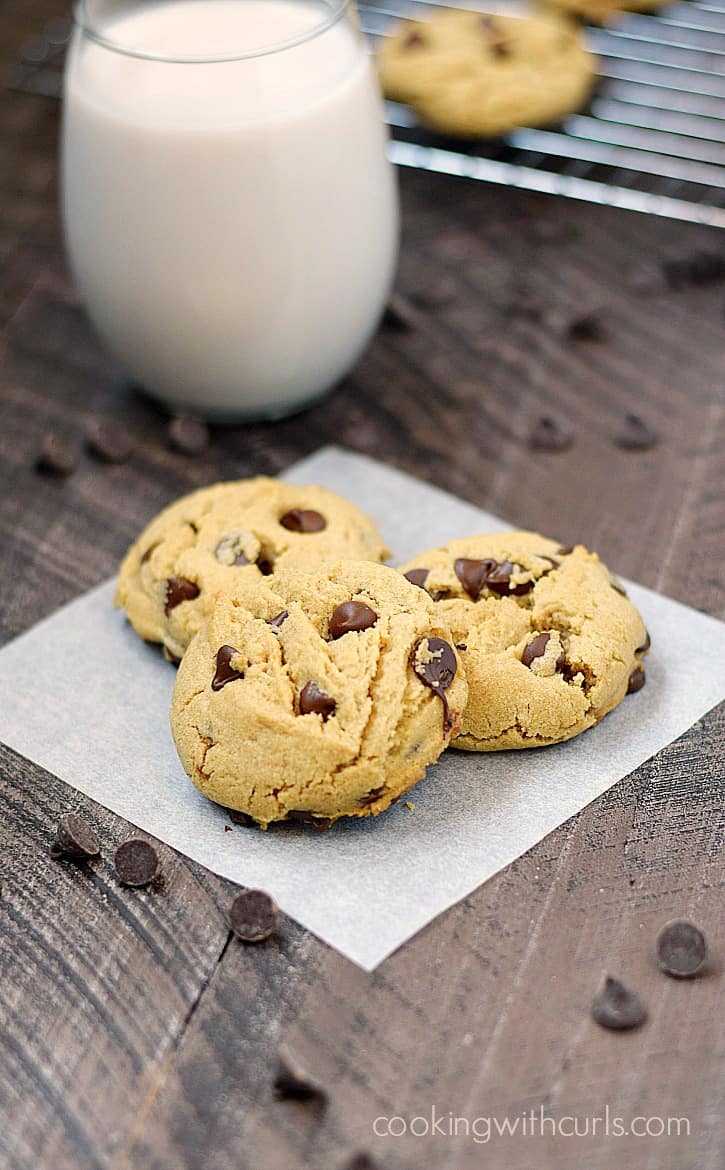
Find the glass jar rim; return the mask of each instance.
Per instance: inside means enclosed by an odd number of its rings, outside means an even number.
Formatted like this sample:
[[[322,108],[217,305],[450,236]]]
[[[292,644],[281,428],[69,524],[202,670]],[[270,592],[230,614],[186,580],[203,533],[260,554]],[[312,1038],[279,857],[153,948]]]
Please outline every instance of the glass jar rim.
[[[311,41],[337,23],[349,9],[352,0],[332,0],[323,19],[297,36],[256,48],[252,50],[198,55],[166,54],[126,45],[102,32],[91,20],[88,13],[88,0],[77,0],[73,13],[74,24],[84,35],[102,47],[122,55],[144,60],[173,64],[212,64],[258,58],[291,49]],[[204,0],[194,0],[200,4]],[[237,1],[244,4],[244,0]]]

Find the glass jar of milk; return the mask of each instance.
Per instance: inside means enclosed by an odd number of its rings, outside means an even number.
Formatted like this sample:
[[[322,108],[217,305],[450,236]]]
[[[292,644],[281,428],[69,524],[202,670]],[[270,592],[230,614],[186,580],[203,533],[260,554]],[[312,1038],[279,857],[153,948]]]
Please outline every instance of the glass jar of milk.
[[[171,406],[223,420],[285,415],[327,391],[352,367],[371,337],[388,296],[397,256],[398,216],[395,180],[388,161],[381,103],[368,51],[346,0],[86,0],[80,3],[65,77],[62,158],[63,213],[68,256],[78,288],[98,332],[135,381]]]

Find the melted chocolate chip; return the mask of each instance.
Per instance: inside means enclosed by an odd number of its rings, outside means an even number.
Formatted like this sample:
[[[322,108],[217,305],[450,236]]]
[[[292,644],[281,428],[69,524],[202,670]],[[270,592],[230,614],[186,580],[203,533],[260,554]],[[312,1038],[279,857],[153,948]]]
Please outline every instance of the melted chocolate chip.
[[[279,1097],[301,1100],[316,1101],[319,1105],[325,1102],[327,1095],[322,1085],[311,1073],[305,1064],[286,1046],[281,1046],[278,1055],[278,1066],[274,1082],[274,1088]]]
[[[179,453],[191,456],[199,455],[206,450],[209,444],[209,429],[203,420],[187,415],[181,415],[174,418],[170,423],[168,429],[169,444]]]
[[[623,426],[614,438],[615,445],[624,450],[635,451],[642,451],[647,450],[655,446],[658,440],[657,433],[639,416],[635,414],[627,414]]]
[[[197,584],[183,577],[171,577],[166,580],[166,593],[165,614],[168,616],[172,610],[182,602],[196,599],[200,595],[200,590]]]
[[[324,723],[333,714],[336,708],[336,700],[321,690],[315,681],[310,681],[303,688],[299,696],[299,708],[301,716],[312,713],[321,715]]]
[[[378,616],[372,608],[363,602],[355,601],[350,601],[338,605],[333,612],[329,621],[329,635],[331,640],[335,640],[350,632],[360,632],[372,627],[378,621]]]
[[[483,14],[480,18],[480,25],[485,35],[492,53],[498,57],[505,57],[509,56],[510,50],[508,45],[503,38],[502,31],[492,16]]]
[[[425,588],[425,583],[429,575],[430,570],[426,568],[414,568],[405,573],[404,576],[410,583],[420,588]]]
[[[147,563],[150,559],[153,553],[158,546],[159,542],[155,542],[155,543],[149,546],[142,555],[140,559],[140,564],[142,565]]]
[[[641,1026],[647,1018],[646,1010],[638,995],[615,978],[606,977],[605,983],[593,1001],[591,1009],[592,1018],[601,1026],[613,1030],[628,1030]]]
[[[488,589],[499,595],[525,595],[533,589],[534,581],[530,580],[511,586],[511,575],[515,572],[514,565],[506,559],[486,578],[486,585]]]
[[[274,570],[274,564],[271,559],[263,558],[259,558],[256,563],[259,570],[262,575],[267,576],[271,575]]]
[[[35,463],[35,469],[44,474],[64,478],[70,476],[77,468],[78,460],[75,448],[64,438],[58,434],[48,433],[43,438]]]
[[[246,538],[245,534],[235,533],[223,537],[215,547],[215,558],[222,564],[228,567],[244,566],[250,563],[243,550],[242,546]]]
[[[378,800],[385,790],[384,786],[379,786],[381,787],[374,788],[359,798],[357,802],[361,807],[368,807]]]
[[[332,824],[332,819],[313,813],[308,810],[298,809],[292,809],[287,812],[287,820],[308,824],[321,831],[328,830]]]
[[[648,652],[651,647],[651,639],[648,631],[645,629],[645,639],[644,643],[640,646],[635,649],[635,654],[643,654]]]
[[[311,533],[320,531],[326,528],[327,523],[325,519],[319,512],[313,510],[293,509],[285,513],[278,522],[287,530],[299,533]]]
[[[535,660],[543,656],[545,652],[551,637],[551,632],[545,632],[537,635],[528,643],[523,652],[521,661],[524,666],[530,668]],[[567,665],[565,654],[562,651],[557,658],[555,666],[555,670],[562,673]]]
[[[272,618],[268,620],[267,624],[276,629],[280,628],[289,615],[287,610],[285,608]]]
[[[265,891],[253,889],[240,892],[232,902],[228,915],[230,929],[242,941],[248,943],[256,943],[266,940],[274,932],[277,922],[278,910],[274,901]]]
[[[704,934],[691,922],[684,920],[674,920],[664,925],[657,938],[657,954],[659,967],[665,973],[676,978],[690,978],[699,972],[707,958],[707,946]]]
[[[403,42],[403,48],[406,50],[423,47],[425,44],[425,40],[421,32],[417,31],[411,31]]]
[[[481,559],[459,558],[454,561],[454,570],[465,591],[474,601],[478,599],[487,579],[497,568],[497,562],[491,558]]]
[[[244,678],[244,672],[232,668],[231,663],[232,658],[239,655],[240,651],[229,645],[224,645],[218,649],[216,657],[216,671],[211,684],[212,690],[219,691],[229,683]]]
[[[139,887],[147,885],[157,876],[159,868],[159,860],[157,852],[152,844],[144,839],[134,838],[123,843],[116,851],[114,859],[114,867],[119,881],[128,886]]]
[[[644,667],[639,664],[633,671],[629,679],[627,690],[627,694],[637,693],[645,684],[646,679]]]
[[[573,433],[572,429],[551,416],[541,416],[536,422],[528,437],[528,445],[531,450],[542,452],[557,452],[567,450],[573,443]]]
[[[412,669],[423,684],[433,690],[442,701],[444,709],[444,734],[448,733],[453,725],[448,702],[445,692],[452,684],[457,671],[457,662],[455,652],[448,642],[438,637],[431,637],[420,640],[415,647],[411,660]]]
[[[97,856],[100,852],[99,842],[92,830],[85,820],[77,814],[69,813],[61,819],[57,829],[55,838],[51,845],[50,851],[51,857],[55,859],[64,858],[69,860],[82,861]]]

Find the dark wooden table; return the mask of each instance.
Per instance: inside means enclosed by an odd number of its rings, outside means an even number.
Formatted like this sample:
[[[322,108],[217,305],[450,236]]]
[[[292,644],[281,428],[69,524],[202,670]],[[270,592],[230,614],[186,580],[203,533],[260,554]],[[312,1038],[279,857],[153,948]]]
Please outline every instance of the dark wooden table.
[[[369,976],[286,919],[276,940],[248,949],[230,939],[225,920],[230,886],[163,845],[164,892],[128,892],[114,883],[107,858],[132,827],[8,750],[0,748],[0,1050],[0,1166],[20,1170],[188,1170],[334,1170],[365,1149],[387,1170],[491,1167],[497,1170],[720,1170],[725,1163],[723,764],[725,722],[721,708],[427,928]],[[87,324],[62,266],[55,191],[56,105],[44,99],[0,93],[1,224],[0,631],[5,641],[110,573],[142,524],[173,496],[205,482],[279,469],[328,440],[344,443],[433,481],[523,526],[586,538],[622,573],[715,615],[724,615],[725,285],[635,288],[665,260],[725,251],[724,238],[710,230],[412,173],[401,174],[405,230],[398,288],[414,309],[414,328],[384,328],[354,373],[331,398],[291,421],[215,431],[209,455],[191,460],[169,449],[161,411],[126,389]],[[439,1115],[515,1119],[541,1107],[553,1118],[603,1116],[688,1119],[690,1136],[592,1136],[583,1137],[375,1137],[377,1116],[430,1117],[433,1105]],[[136,442],[129,464],[108,468],[85,456],[77,473],[62,483],[37,474],[32,465],[48,428],[79,441],[91,412],[123,421]],[[652,942],[662,922],[690,915],[710,936],[715,955],[708,974],[692,983],[669,980],[656,971]],[[649,1023],[630,1035],[603,1032],[588,1019],[589,1002],[605,970],[635,985],[649,1006]],[[272,1088],[278,1046],[283,1040],[308,1055],[330,1092],[326,1109],[275,1099]],[[105,860],[93,870],[52,862],[47,851],[57,820],[69,808],[82,811],[103,836]],[[63,9],[57,0],[26,6],[13,0],[5,6],[2,54],[6,58],[39,20]],[[575,426],[574,445],[562,454],[531,453],[525,438],[539,415],[553,414]],[[612,441],[628,411],[642,415],[660,434],[660,444],[646,453],[623,452]],[[597,312],[606,336],[590,342],[568,339],[567,324],[589,310]]]

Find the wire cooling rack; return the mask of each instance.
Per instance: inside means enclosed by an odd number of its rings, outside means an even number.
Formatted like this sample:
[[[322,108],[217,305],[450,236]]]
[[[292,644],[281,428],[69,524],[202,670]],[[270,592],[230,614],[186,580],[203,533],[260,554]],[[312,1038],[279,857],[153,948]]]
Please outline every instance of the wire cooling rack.
[[[600,79],[588,109],[549,129],[519,129],[499,139],[471,144],[442,137],[420,128],[411,109],[396,103],[385,103],[392,134],[390,157],[399,165],[545,192],[690,221],[725,226],[725,0],[681,0],[650,15],[626,13],[606,27],[585,29],[586,40],[599,59]],[[6,71],[5,82],[9,87],[57,97],[69,22],[55,21],[23,46],[21,59]],[[395,20],[457,5],[405,0],[359,1],[361,24],[372,45],[390,32]]]

